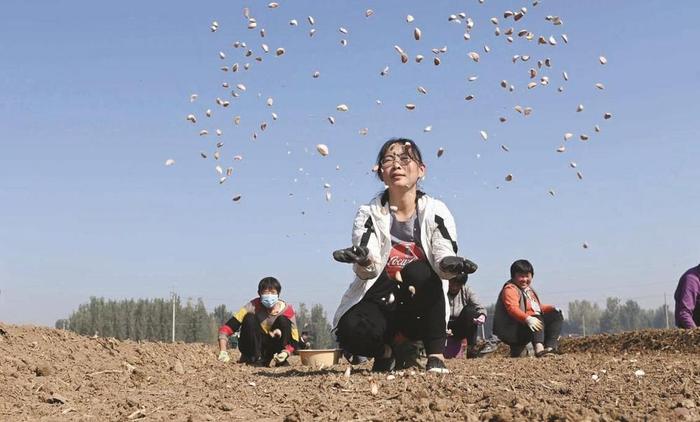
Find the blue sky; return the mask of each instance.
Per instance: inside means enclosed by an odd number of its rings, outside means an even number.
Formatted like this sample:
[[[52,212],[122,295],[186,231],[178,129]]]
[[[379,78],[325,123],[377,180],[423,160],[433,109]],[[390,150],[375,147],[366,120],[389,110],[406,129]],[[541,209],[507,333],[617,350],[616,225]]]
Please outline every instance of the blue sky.
[[[644,307],[659,306],[684,270],[698,263],[700,148],[696,96],[700,89],[700,63],[695,52],[699,31],[694,20],[700,7],[696,2],[629,2],[543,0],[536,8],[523,1],[412,2],[406,1],[280,1],[280,8],[270,10],[263,1],[155,2],[9,1],[0,17],[0,221],[0,321],[51,325],[93,295],[113,298],[166,297],[173,287],[182,297],[202,297],[210,308],[223,302],[233,309],[254,295],[258,279],[272,274],[282,280],[284,297],[292,302],[322,303],[331,316],[352,275],[349,267],[332,261],[330,251],[349,245],[351,224],[356,208],[383,188],[370,171],[379,146],[391,136],[411,137],[422,147],[428,168],[423,190],[446,201],[456,218],[461,251],[481,266],[470,281],[486,303],[493,302],[513,260],[528,257],[536,268],[535,285],[544,301],[560,305],[574,299],[635,298]],[[493,16],[497,16],[502,30],[512,26],[546,36],[567,33],[570,44],[540,45],[516,37],[512,44],[494,33]],[[540,70],[551,82],[528,91],[528,69],[549,56],[553,68]],[[476,22],[470,41],[463,40],[464,24],[448,23],[447,16],[464,11]],[[503,10],[529,7],[519,23],[503,19]],[[215,165],[234,168],[226,183],[219,185]],[[259,27],[248,31],[242,8],[248,6]],[[221,65],[252,63],[248,71],[222,72]],[[433,66],[431,48],[445,47],[440,66]],[[406,49],[412,61],[402,65],[393,45]],[[527,118],[512,110],[517,104],[534,108]],[[225,143],[218,164],[212,157],[217,140]],[[561,15],[564,25],[554,27],[544,16]],[[318,142],[330,146],[327,158],[315,153]],[[245,41],[253,56],[231,46],[235,41]],[[315,16],[316,35],[309,37],[308,15]],[[498,85],[503,78],[517,87],[511,94]],[[530,54],[530,61],[511,63],[513,54]],[[248,88],[235,99],[230,94],[240,82]],[[331,184],[332,201],[325,201],[323,183]],[[216,96],[232,102],[228,109],[215,105]],[[479,64],[467,59],[470,51],[480,52]],[[420,42],[412,39],[415,26],[423,30]],[[191,112],[199,119],[195,126],[184,119]],[[214,34],[208,28],[214,19],[221,25]],[[335,110],[342,102],[350,107],[346,114]],[[417,53],[427,57],[420,65],[412,60]],[[597,62],[600,54],[609,58],[605,67]],[[581,132],[591,136],[586,143],[577,139]],[[576,134],[565,144],[564,132]],[[275,57],[278,46],[287,52]]]

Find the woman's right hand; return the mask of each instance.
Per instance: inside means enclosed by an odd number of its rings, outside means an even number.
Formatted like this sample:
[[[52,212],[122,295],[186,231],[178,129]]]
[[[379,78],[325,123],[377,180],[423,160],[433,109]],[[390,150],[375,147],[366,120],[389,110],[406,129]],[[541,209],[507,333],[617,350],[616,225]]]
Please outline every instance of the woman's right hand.
[[[457,256],[448,256],[443,258],[439,264],[440,268],[443,272],[460,275],[461,274],[471,274],[475,272],[479,267],[473,262],[465,258]]]
[[[353,246],[348,248],[337,250],[333,252],[333,257],[336,261],[344,263],[356,263],[361,265],[365,265],[369,264],[369,258],[368,260],[369,251],[367,247],[363,246]]]

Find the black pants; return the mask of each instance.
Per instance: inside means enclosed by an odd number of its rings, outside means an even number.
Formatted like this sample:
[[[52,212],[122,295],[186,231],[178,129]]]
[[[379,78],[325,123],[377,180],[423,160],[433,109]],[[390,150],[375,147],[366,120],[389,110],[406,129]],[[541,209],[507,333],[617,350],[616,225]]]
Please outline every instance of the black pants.
[[[274,354],[279,352],[292,342],[291,329],[292,325],[289,319],[283,316],[278,316],[272,326],[270,331],[277,329],[281,331],[281,337],[271,337],[264,332],[257,317],[253,313],[248,313],[243,319],[240,330],[240,337],[238,346],[242,355],[251,358],[261,358],[265,360],[271,360]]]
[[[475,324],[473,320],[481,314],[471,309],[465,307],[460,313],[460,315],[455,319],[451,319],[448,323],[448,329],[452,330],[452,335],[456,340],[460,340],[466,338],[469,346],[473,346],[476,345],[477,331],[477,324]]]
[[[337,334],[340,347],[354,355],[373,357],[381,357],[384,352],[384,345],[392,343],[396,334],[401,334],[413,341],[422,340],[427,354],[442,354],[446,338],[445,303],[442,281],[426,261],[415,261],[407,265],[401,272],[403,283],[389,279],[384,271],[360,302],[345,313],[338,323]],[[411,293],[409,286],[415,288],[415,294]],[[392,294],[395,301],[389,300]]]
[[[543,343],[545,347],[550,347],[556,350],[558,347],[558,342],[563,322],[563,317],[560,312],[556,311],[534,316],[544,323],[544,329],[537,332],[532,332],[527,325],[519,324],[516,343],[510,344],[512,357],[520,356],[527,344],[531,342],[536,343]]]

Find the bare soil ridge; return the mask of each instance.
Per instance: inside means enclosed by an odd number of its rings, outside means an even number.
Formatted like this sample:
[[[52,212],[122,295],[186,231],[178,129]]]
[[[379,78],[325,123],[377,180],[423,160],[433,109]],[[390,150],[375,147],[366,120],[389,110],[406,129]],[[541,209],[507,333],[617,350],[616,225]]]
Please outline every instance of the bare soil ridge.
[[[70,332],[40,327],[0,325],[0,420],[60,420],[165,420],[188,421],[223,420],[378,420],[552,420],[700,420],[700,331],[656,330],[572,339],[562,342],[565,354],[544,359],[526,358],[514,360],[496,354],[488,359],[448,361],[452,374],[440,376],[417,371],[403,371],[391,376],[370,373],[368,364],[352,368],[350,377],[345,377],[347,363],[320,369],[302,367],[295,356],[290,368],[258,368],[217,362],[214,345],[137,342],[79,336]]]

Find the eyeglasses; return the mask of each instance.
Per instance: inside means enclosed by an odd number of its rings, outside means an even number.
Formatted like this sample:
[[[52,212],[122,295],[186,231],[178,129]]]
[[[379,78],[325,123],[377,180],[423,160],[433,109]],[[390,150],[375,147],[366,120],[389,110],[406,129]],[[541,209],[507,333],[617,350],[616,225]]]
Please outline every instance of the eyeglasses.
[[[397,159],[399,163],[404,166],[409,164],[414,159],[408,154],[402,154],[400,155],[390,155],[383,157],[380,161],[381,167],[389,167],[393,166]]]

